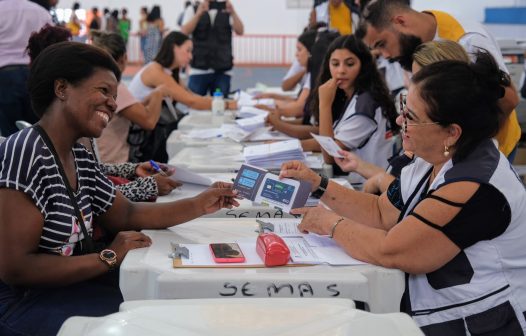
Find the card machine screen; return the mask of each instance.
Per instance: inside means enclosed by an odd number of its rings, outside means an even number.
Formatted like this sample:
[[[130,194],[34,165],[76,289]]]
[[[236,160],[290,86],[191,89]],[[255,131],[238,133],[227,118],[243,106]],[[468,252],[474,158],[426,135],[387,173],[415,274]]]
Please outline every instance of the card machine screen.
[[[295,186],[284,183],[271,179],[266,179],[264,186],[261,192],[261,196],[273,201],[285,204],[290,204],[293,193],[294,195]]]
[[[245,169],[242,172],[242,176],[244,181],[248,182],[247,186],[252,187],[257,179],[259,177],[260,173],[253,170]],[[252,183],[251,185],[249,184]]]

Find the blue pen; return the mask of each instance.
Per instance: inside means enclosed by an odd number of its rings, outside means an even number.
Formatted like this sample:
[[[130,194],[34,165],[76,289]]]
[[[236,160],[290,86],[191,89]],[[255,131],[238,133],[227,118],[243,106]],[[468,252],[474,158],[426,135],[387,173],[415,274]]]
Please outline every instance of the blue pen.
[[[154,170],[162,175],[167,176],[167,175],[160,167],[155,161],[151,160],[149,162],[151,166]]]

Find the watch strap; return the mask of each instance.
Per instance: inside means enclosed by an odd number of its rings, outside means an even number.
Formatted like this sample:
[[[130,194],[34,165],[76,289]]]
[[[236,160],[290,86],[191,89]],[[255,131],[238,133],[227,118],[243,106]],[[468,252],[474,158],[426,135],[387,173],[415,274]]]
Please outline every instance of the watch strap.
[[[110,269],[111,270],[115,268],[117,261],[117,257],[115,251],[108,249],[104,249],[99,253],[99,257]],[[106,256],[105,256],[106,253],[110,253],[114,256],[109,258]]]
[[[319,186],[312,194],[312,196],[319,199],[322,197],[326,190],[328,186],[329,180],[328,178],[322,175],[320,175],[321,179]]]

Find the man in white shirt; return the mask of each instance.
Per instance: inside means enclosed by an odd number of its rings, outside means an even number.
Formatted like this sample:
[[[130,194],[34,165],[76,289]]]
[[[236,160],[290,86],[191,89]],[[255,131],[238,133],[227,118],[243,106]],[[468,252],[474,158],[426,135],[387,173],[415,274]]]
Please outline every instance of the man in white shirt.
[[[491,54],[504,72],[508,73],[499,47],[494,38],[480,23],[460,20],[445,12],[434,10],[428,10],[421,12],[416,11],[409,6],[405,0],[377,0],[371,3],[364,9],[361,26],[357,33],[371,49],[375,49],[385,58],[400,63],[405,70],[411,70],[413,52],[420,44],[434,40],[450,40],[459,43],[470,54],[474,54],[480,50],[485,50]],[[499,143],[499,148],[508,158],[512,162],[521,133],[515,110],[519,100],[516,89],[512,83],[504,88],[503,95],[499,102],[500,109],[509,114],[508,119],[500,129],[496,137]]]
[[[193,6],[187,7],[181,28],[181,32],[192,36],[194,45],[193,56],[188,84],[189,89],[198,94],[205,96],[208,92],[212,93],[219,88],[225,97],[230,91],[231,70],[233,66],[232,45],[232,29],[237,35],[242,35],[244,31],[244,26],[230,1],[204,0],[195,11]]]
[[[37,118],[32,111],[26,85],[29,72],[29,57],[25,51],[31,33],[39,30],[46,24],[52,24],[51,15],[42,6],[27,0],[0,0],[0,12],[2,16],[0,24],[0,131],[2,136],[8,136],[18,131],[15,124],[16,120],[24,120],[31,123],[37,122]]]

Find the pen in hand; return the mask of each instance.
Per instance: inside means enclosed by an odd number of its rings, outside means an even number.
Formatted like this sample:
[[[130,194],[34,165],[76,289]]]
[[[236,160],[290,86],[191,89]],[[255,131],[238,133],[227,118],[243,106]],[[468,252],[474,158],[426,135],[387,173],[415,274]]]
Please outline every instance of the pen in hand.
[[[164,176],[168,176],[160,167],[155,161],[151,160],[149,162],[152,168],[158,173]]]

